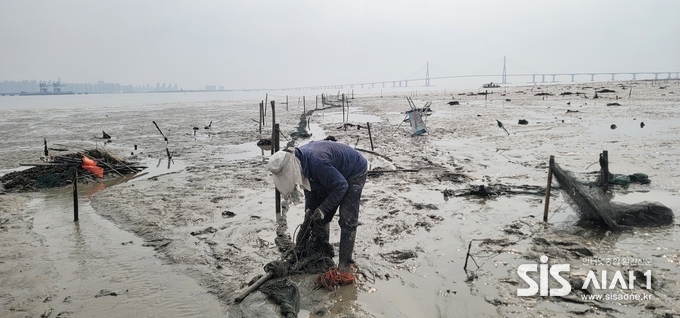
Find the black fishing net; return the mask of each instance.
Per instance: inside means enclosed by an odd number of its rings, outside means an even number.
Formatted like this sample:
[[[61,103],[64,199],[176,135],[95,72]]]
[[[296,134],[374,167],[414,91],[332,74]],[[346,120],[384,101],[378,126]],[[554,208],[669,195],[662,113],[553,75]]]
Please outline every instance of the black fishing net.
[[[552,171],[562,190],[566,192],[569,197],[577,208],[581,221],[585,221],[605,225],[614,230],[623,230],[635,227],[649,227],[669,225],[673,223],[674,214],[671,209],[658,202],[642,202],[635,204],[628,204],[616,202],[611,202],[610,200],[601,189],[591,184],[582,183],[575,178],[571,172],[564,170],[555,162],[551,162]]]
[[[652,183],[646,174],[640,173],[630,174],[632,175],[615,174],[609,173],[609,185],[618,185],[626,189],[631,183],[646,184]],[[594,183],[600,184],[602,177],[602,172]]]
[[[259,291],[266,295],[280,307],[281,313],[285,318],[294,318],[298,316],[299,310],[300,293],[296,285],[288,279],[284,278],[270,280],[259,287]]]
[[[294,244],[287,232],[287,221],[284,213],[277,222],[277,236],[275,241],[279,249],[284,255],[281,260],[273,261],[265,265],[264,270],[272,275],[272,279],[259,287],[260,291],[265,294],[280,307],[282,314],[286,317],[298,317],[300,296],[298,288],[287,276],[298,274],[317,274],[322,273],[335,266],[333,261],[334,253],[333,248],[328,241],[328,228],[320,223],[311,221],[307,217],[297,236],[298,241]]]

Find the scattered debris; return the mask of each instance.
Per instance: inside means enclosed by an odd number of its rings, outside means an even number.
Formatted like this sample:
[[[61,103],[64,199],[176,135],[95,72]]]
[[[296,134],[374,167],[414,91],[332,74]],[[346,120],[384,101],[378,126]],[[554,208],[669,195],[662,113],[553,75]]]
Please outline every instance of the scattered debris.
[[[604,89],[597,91],[597,93],[615,93],[615,91],[610,89]]]
[[[107,296],[117,296],[123,293],[120,292],[112,291],[104,289],[102,289],[93,297],[97,298]],[[128,292],[128,290],[124,291],[127,292]]]
[[[523,125],[527,125],[528,123],[528,121],[524,119],[520,119],[518,122],[518,124]]]
[[[646,123],[642,122],[640,124],[640,128],[644,128],[645,124]]]
[[[204,129],[210,129],[212,124],[212,121],[210,121],[209,125],[204,127]]]
[[[607,103],[607,106],[620,106],[622,105],[616,102],[612,102],[614,103]]]
[[[111,136],[106,133],[103,131],[102,130],[103,136],[101,139],[111,139]]]
[[[617,127],[617,125],[615,124],[613,124],[609,127],[613,130],[615,130]]]
[[[553,94],[552,93],[544,92],[539,92],[541,93],[537,93],[533,96],[553,96]]]
[[[193,236],[202,235],[210,233],[214,233],[218,231],[219,230],[215,228],[211,226],[207,228],[199,231],[193,231],[189,233]]]
[[[460,105],[459,101],[450,101],[449,100],[448,105]]]
[[[235,217],[236,214],[234,212],[228,211],[223,211],[222,214],[223,218],[224,217],[230,218]]]
[[[502,128],[508,135],[508,136],[510,135],[506,128],[503,126],[502,122],[501,122],[497,120],[496,119],[498,126],[498,127]]]
[[[380,256],[387,261],[392,263],[399,264],[409,259],[418,257],[416,251],[410,250],[397,250],[387,253],[379,253]]]
[[[267,138],[265,139],[260,139],[257,143],[256,145],[262,149],[262,150],[267,151],[271,150],[272,144],[271,139]]]
[[[568,113],[576,113],[580,111],[576,110],[569,110],[569,109],[565,112]]]

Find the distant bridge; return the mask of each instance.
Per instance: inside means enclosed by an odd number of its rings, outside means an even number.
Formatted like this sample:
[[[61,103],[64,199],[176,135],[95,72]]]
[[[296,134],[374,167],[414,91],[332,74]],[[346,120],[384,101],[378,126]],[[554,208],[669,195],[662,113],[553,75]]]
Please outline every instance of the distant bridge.
[[[639,75],[654,75],[654,80],[680,79],[680,72],[590,72],[568,73],[537,73],[515,74],[486,74],[458,75],[418,78],[384,81],[354,83],[331,85],[302,87],[282,89],[283,90],[333,89],[358,88],[392,87],[409,87],[409,84],[413,85],[414,82],[423,82],[425,86],[430,86],[430,80],[469,78],[491,78],[495,77],[500,79],[499,84],[508,84],[507,77],[532,77],[530,83],[557,83],[558,76],[562,78],[567,77],[571,82],[575,82],[576,77],[590,76],[590,81],[595,81],[595,76],[610,75],[613,82],[618,76],[620,80],[622,76],[626,76],[631,80],[636,80]]]

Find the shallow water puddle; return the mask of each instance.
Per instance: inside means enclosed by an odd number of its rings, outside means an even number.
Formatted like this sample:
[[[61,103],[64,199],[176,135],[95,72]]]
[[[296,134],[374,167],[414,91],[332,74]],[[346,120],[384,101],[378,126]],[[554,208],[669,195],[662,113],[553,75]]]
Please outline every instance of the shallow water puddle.
[[[375,122],[382,122],[382,120],[379,116],[362,114],[360,113],[352,113],[351,110],[349,115],[344,115],[348,118],[347,122],[353,123],[360,122],[358,123]],[[343,123],[343,112],[330,112],[332,113],[327,113],[322,116],[320,120],[323,124],[330,123]]]
[[[116,179],[120,181],[114,184],[122,183],[131,180],[139,181],[140,180],[144,180],[163,175],[167,174],[174,173],[184,170],[186,168],[186,164],[182,161],[173,159],[169,161],[167,158],[161,158],[157,160],[147,160],[142,163],[148,167],[132,177],[128,178],[129,177],[121,178],[124,180]]]
[[[35,210],[34,231],[41,236],[47,250],[47,256],[52,261],[57,272],[55,280],[57,293],[52,299],[50,304],[56,313],[69,312],[75,317],[94,317],[98,316],[115,317],[171,317],[221,316],[220,304],[191,278],[182,274],[178,270],[156,258],[152,248],[144,247],[142,239],[117,227],[112,223],[96,214],[86,198],[98,186],[83,186],[79,191],[79,222],[73,222],[73,203],[70,188],[46,191],[43,196],[32,200],[28,208]]]

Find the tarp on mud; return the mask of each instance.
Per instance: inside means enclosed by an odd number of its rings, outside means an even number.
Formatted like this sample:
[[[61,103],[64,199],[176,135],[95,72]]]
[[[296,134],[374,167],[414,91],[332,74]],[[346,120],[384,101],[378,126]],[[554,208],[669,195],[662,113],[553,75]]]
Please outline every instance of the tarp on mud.
[[[569,172],[562,169],[556,162],[551,161],[552,172],[559,183],[562,190],[566,192],[576,206],[581,220],[595,223],[605,225],[614,230],[623,230],[635,227],[652,227],[669,225],[673,223],[674,215],[673,210],[658,202],[648,202],[646,201],[634,204],[628,204],[615,202],[611,202],[606,196],[602,190],[597,187],[580,182]]]

